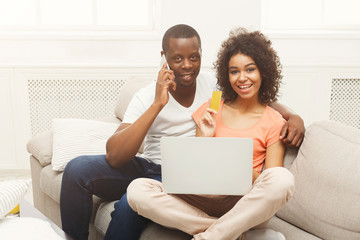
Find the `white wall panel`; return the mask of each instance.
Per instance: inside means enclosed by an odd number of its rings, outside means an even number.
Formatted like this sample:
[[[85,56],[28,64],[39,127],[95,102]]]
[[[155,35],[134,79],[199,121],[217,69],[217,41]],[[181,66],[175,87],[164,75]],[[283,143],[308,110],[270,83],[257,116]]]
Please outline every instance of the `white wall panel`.
[[[323,119],[328,119],[329,110],[328,101],[329,103],[331,82],[326,79],[326,75],[323,74],[316,69],[302,68],[287,68],[284,72],[283,84],[280,89],[281,95],[280,102],[290,107],[304,119],[305,125],[308,125],[315,121]]]
[[[272,41],[274,48],[278,51],[281,61],[284,66],[293,66],[316,67],[333,67],[337,68],[342,67],[346,68],[353,67],[360,67],[360,34],[347,34],[346,37],[338,37],[342,34],[336,35],[311,35],[305,34],[299,35],[283,34],[281,35],[268,33],[268,35]]]

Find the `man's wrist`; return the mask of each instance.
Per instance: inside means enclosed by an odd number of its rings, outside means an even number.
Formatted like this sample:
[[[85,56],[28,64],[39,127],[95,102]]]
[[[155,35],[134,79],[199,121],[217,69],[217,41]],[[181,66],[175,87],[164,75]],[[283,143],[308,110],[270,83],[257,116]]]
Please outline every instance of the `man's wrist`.
[[[152,109],[156,111],[160,112],[164,106],[165,105],[160,104],[162,103],[154,102],[150,107],[150,109]]]
[[[293,113],[289,115],[289,119],[288,120],[291,118],[296,118],[300,120],[302,120],[302,117],[301,119],[300,115]]]

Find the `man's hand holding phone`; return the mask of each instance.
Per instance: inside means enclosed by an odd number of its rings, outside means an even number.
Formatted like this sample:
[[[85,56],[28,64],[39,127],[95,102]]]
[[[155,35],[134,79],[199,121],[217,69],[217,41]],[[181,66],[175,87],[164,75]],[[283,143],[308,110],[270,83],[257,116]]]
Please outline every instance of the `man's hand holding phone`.
[[[173,71],[169,68],[164,54],[162,57],[161,66],[161,68],[158,74],[158,77],[156,85],[156,90],[154,103],[159,103],[162,107],[166,105],[169,99],[169,92],[168,94],[170,87],[174,92],[176,89],[175,76]]]

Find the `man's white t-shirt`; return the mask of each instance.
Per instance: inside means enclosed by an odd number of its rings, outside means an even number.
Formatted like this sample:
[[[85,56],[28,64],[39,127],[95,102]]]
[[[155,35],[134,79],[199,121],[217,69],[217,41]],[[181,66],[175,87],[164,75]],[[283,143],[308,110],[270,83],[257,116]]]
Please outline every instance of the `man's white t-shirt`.
[[[169,93],[169,100],[168,102],[158,115],[147,133],[145,140],[144,151],[141,156],[149,161],[157,164],[161,164],[160,143],[160,138],[164,136],[182,136],[191,137],[195,136],[196,130],[196,125],[192,117],[192,113],[198,109],[204,102],[208,101],[212,94],[212,91],[216,90],[216,80],[215,76],[209,73],[200,73],[197,78],[195,98],[191,106],[187,108],[181,105]],[[150,107],[154,100],[156,83],[154,82],[139,90],[133,97],[129,104],[124,116],[123,123],[133,123]]]

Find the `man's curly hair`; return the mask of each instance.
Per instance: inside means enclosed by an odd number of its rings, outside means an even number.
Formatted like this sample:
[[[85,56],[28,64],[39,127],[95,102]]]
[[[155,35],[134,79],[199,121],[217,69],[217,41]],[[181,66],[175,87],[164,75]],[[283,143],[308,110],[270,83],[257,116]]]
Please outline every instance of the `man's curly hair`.
[[[259,101],[263,104],[268,104],[276,101],[278,96],[278,92],[281,82],[282,77],[281,72],[282,67],[279,58],[277,54],[271,45],[271,41],[260,32],[258,31],[250,32],[243,28],[238,28],[231,31],[229,35],[229,38],[222,43],[221,48],[217,56],[217,60],[214,64],[218,81],[217,84],[220,89],[223,93],[222,95],[225,102],[231,102],[235,100],[238,95],[233,89],[229,81],[229,62],[231,57],[240,53],[251,57],[255,62],[260,72],[262,79],[262,83],[259,92]]]

